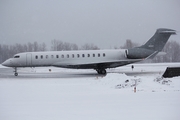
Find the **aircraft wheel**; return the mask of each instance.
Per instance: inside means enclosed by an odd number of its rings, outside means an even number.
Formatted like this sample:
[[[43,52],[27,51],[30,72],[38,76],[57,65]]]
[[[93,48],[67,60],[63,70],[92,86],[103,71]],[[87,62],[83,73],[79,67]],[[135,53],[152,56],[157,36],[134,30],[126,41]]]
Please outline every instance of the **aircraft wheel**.
[[[106,70],[104,69],[100,69],[102,70],[97,70],[98,75],[99,74],[101,74],[105,75],[106,74]]]
[[[18,73],[14,73],[15,76],[18,76]]]
[[[101,69],[101,74],[105,75],[106,74],[106,70],[104,68],[102,71]]]
[[[98,74],[101,74],[101,71],[100,70],[96,70]]]

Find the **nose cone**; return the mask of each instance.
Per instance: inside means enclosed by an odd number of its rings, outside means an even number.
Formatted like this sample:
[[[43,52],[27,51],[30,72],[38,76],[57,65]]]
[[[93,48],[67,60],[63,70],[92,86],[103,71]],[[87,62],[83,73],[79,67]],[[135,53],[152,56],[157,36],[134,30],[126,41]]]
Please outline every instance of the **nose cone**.
[[[2,63],[3,66],[10,67],[12,66],[12,63],[10,59],[7,60]]]

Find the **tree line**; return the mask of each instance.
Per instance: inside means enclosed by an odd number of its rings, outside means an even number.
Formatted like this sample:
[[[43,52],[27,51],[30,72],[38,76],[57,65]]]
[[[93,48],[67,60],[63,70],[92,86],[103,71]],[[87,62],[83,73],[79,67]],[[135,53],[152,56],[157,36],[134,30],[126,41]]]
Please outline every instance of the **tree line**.
[[[31,42],[24,44],[17,44],[19,43],[12,45],[10,45],[0,44],[0,63],[4,62],[6,59],[10,58],[14,55],[18,53],[25,52],[30,52],[47,51],[62,51],[79,50],[96,50],[101,49],[96,46],[97,45],[92,44],[88,44],[88,43],[81,46],[79,46],[73,43],[64,42],[59,40],[52,40],[51,43],[50,49],[48,49],[46,44],[44,43],[37,43],[39,42],[29,43]]]
[[[79,50],[99,50],[100,48],[96,45],[87,43],[81,46],[78,46],[77,44],[65,42],[58,40],[54,39],[56,40],[52,40],[51,43],[50,49],[48,49],[46,44],[44,43],[38,43],[38,42],[23,44],[18,44],[10,45],[0,44],[0,63],[1,63],[7,59],[12,57],[14,55],[21,52],[29,52],[46,51],[62,51]],[[163,50],[166,54],[165,55],[156,57],[152,60],[146,61],[147,62],[180,62],[180,44],[175,41],[169,41],[165,46]],[[128,39],[123,46],[118,47],[114,47],[114,49],[127,49],[139,46],[137,43],[133,43],[132,41]]]
[[[162,51],[164,54],[162,55],[157,56],[153,59],[151,59],[147,61],[144,62],[148,62],[154,63],[167,62],[180,62],[180,44],[178,42],[174,41],[168,41],[164,47]],[[123,47],[122,45],[120,48],[125,49],[127,49],[139,46],[137,43],[133,43],[132,41],[128,39],[125,43]]]

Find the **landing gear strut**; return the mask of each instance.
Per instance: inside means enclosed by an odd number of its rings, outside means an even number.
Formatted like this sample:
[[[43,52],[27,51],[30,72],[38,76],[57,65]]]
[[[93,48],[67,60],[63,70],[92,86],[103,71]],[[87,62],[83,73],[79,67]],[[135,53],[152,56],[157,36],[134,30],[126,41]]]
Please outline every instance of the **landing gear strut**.
[[[104,69],[98,69],[96,70],[98,74],[101,74],[105,75],[106,74],[106,70]]]
[[[15,66],[14,71],[14,75],[17,76],[18,76],[17,69]]]

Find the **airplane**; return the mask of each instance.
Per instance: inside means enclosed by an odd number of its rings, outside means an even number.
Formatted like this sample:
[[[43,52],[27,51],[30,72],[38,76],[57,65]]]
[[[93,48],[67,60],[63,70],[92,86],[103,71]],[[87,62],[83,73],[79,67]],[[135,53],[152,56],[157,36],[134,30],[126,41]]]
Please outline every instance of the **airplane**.
[[[15,54],[13,58],[8,59],[2,63],[3,66],[12,67],[14,68],[14,76],[18,76],[17,68],[20,67],[41,67],[50,66],[66,68],[81,69],[92,69],[96,70],[98,74],[106,74],[106,69],[109,68],[113,68],[122,66],[145,60],[154,58],[157,54],[161,52],[165,45],[171,35],[176,34],[176,31],[171,29],[163,28],[158,28],[155,33],[145,44],[141,46],[128,49],[105,50],[90,50],[68,51],[56,51],[34,52],[27,52]]]

